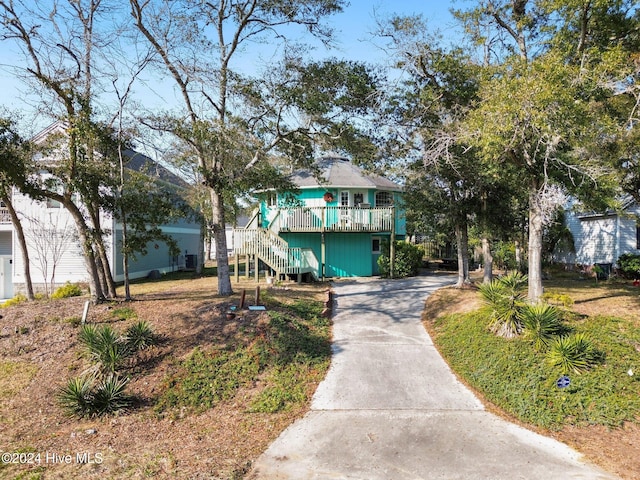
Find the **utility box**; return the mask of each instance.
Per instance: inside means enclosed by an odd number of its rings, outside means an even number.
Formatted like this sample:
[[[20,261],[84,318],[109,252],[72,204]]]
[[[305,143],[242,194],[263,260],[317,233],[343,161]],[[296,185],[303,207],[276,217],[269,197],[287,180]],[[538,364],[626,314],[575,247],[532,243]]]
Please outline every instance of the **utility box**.
[[[191,269],[195,270],[197,266],[197,255],[193,254],[187,254],[189,255],[185,255],[185,269]]]

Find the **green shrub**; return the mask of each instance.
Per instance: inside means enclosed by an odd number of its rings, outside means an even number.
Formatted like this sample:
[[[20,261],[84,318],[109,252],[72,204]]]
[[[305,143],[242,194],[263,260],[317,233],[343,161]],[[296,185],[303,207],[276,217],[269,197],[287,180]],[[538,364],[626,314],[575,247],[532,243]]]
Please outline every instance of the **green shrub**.
[[[549,292],[544,292],[541,298],[548,303],[554,305],[561,305],[565,307],[569,307],[574,304],[574,300],[570,296],[566,294],[553,293]]]
[[[79,285],[67,282],[62,286],[58,288],[51,294],[51,298],[58,299],[63,298],[67,298],[76,296],[80,296],[83,294],[82,290]]]
[[[537,350],[542,350],[548,346],[554,338],[565,331],[566,329],[562,323],[559,311],[554,307],[550,305],[541,303],[542,304],[526,305],[520,310],[520,317],[524,330],[525,337],[532,339]]]
[[[485,284],[481,284],[479,288],[481,296],[485,302],[491,309],[490,320],[490,329],[497,335],[506,338],[512,338],[518,335],[522,332],[523,326],[520,312],[525,305],[527,280],[527,276],[523,275],[518,272],[512,272],[505,276],[494,279],[491,283]]]
[[[126,387],[129,381],[129,378],[121,378],[116,374],[110,374],[103,379],[92,392],[91,404],[91,413],[94,415],[100,415],[109,414],[129,408],[133,403],[133,397],[126,393]]]
[[[86,324],[81,327],[79,335],[79,340],[92,360],[96,362],[100,371],[113,373],[123,366],[126,360],[131,356],[133,352],[125,340],[109,325],[97,326],[93,324]]]
[[[640,255],[636,254],[629,253],[625,253],[618,258],[617,264],[620,271],[625,278],[634,278],[632,279],[640,278]]]
[[[141,320],[128,327],[124,335],[124,340],[132,352],[134,352],[148,348],[157,344],[157,337],[148,322]]]
[[[95,377],[87,376],[81,377],[70,378],[59,390],[57,394],[57,400],[60,405],[69,415],[82,417],[88,414],[91,409],[90,405],[91,401],[91,390]]]
[[[57,394],[58,403],[69,415],[83,417],[99,416],[112,413],[130,407],[133,402],[133,398],[125,392],[129,380],[125,378],[120,378],[116,375],[112,374],[105,377],[96,384],[98,378],[94,376],[75,377],[70,379],[59,390]]]
[[[514,242],[500,242],[494,247],[493,257],[494,263],[497,268],[504,270],[515,270],[519,267],[516,261],[516,254]]]
[[[525,422],[546,428],[559,429],[566,425],[602,425],[616,428],[627,422],[635,422],[640,416],[640,383],[636,373],[632,376],[626,373],[630,367],[637,371],[638,353],[635,346],[640,344],[640,327],[631,322],[613,317],[590,317],[581,319],[578,325],[573,326],[576,330],[589,332],[597,351],[606,351],[606,363],[601,363],[601,354],[594,352],[598,366],[580,375],[571,375],[571,385],[564,389],[557,388],[556,382],[563,373],[546,361],[546,354],[537,351],[530,342],[517,338],[506,342],[486,329],[486,315],[481,310],[467,314],[440,317],[433,326],[433,340],[454,371],[496,405]]]
[[[550,365],[554,367],[559,367],[563,374],[567,374],[571,372],[582,373],[586,371],[597,362],[599,354],[594,347],[592,342],[585,333],[577,333],[572,335],[558,337],[550,344],[550,348],[547,354],[547,360]]]
[[[395,242],[394,270],[393,275],[397,278],[402,278],[418,274],[418,269],[422,266],[422,262],[424,255],[424,249],[420,246],[402,241]],[[390,241],[382,241],[382,253],[378,259],[378,264],[381,276],[386,277],[390,276]]]

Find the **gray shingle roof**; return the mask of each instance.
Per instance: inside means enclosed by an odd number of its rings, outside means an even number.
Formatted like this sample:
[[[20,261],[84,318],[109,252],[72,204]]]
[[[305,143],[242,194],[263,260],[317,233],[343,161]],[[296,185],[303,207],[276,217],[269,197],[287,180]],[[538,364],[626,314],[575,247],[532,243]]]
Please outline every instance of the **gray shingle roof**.
[[[358,167],[354,165],[347,159],[338,157],[323,157],[315,162],[314,165],[319,171],[318,177],[314,176],[313,172],[308,169],[299,170],[293,173],[291,179],[299,188],[315,188],[322,187],[326,188],[330,187],[337,188],[361,188],[397,191],[402,189],[400,186],[389,180],[378,175],[366,173]]]

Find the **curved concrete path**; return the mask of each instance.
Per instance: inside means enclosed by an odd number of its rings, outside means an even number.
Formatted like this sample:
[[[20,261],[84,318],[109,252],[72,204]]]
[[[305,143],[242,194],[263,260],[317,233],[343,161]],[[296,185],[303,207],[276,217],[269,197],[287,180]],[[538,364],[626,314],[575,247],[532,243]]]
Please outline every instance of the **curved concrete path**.
[[[333,358],[329,372],[315,393],[310,412],[285,430],[256,462],[249,478],[269,480],[342,479],[378,480],[458,479],[465,480],[491,480],[612,479],[616,477],[581,461],[578,453],[563,444],[521,428],[485,411],[479,400],[457,380],[438,353],[420,321],[425,298],[436,289],[453,282],[451,277],[424,276],[405,280],[361,279],[334,283],[337,305],[334,314]]]

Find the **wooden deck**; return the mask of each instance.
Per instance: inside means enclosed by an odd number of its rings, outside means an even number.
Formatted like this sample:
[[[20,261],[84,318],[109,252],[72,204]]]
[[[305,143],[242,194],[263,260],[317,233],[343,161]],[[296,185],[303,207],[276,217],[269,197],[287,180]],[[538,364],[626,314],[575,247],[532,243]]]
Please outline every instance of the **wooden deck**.
[[[296,207],[294,208],[282,208],[274,209],[268,213],[266,220],[271,231],[276,232],[390,232],[394,229],[395,216],[393,207],[366,208],[362,207]]]

